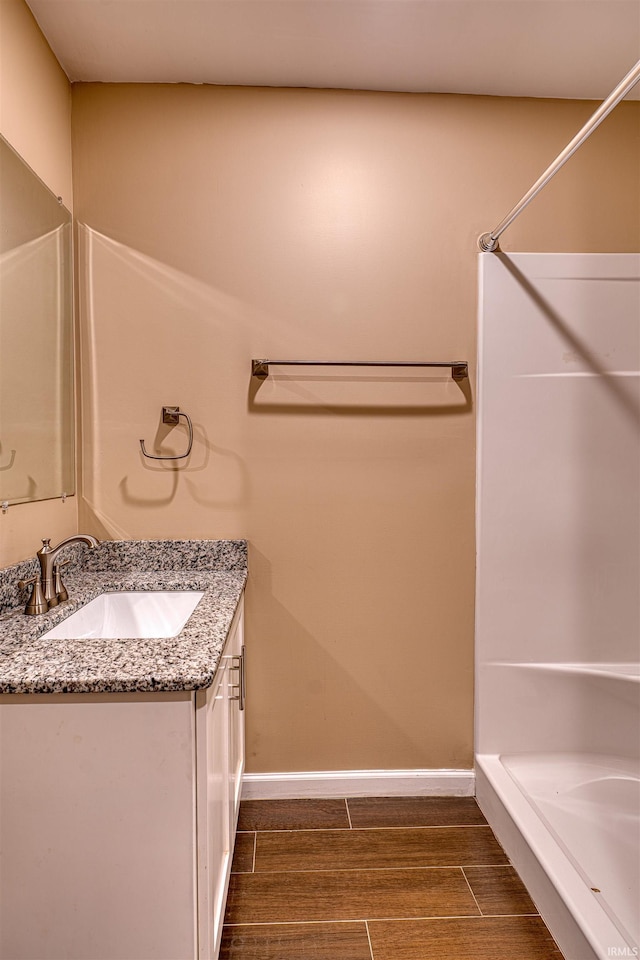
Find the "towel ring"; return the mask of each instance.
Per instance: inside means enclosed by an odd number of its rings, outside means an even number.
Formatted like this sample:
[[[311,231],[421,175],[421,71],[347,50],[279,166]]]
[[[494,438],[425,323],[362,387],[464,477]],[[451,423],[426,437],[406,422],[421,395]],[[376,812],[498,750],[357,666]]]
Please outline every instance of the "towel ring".
[[[146,458],[157,460],[176,460],[188,457],[191,451],[193,442],[193,429],[192,422],[188,414],[181,412],[178,406],[162,406],[162,422],[171,426],[179,424],[179,417],[184,417],[187,422],[189,433],[188,446],[185,453],[178,455],[162,455],[158,456],[148,453],[145,448],[144,440],[140,439],[140,445],[142,453]]]
[[[0,466],[0,470],[7,470],[11,469],[15,460],[16,450],[12,449],[10,452],[10,458],[8,462],[4,466]]]

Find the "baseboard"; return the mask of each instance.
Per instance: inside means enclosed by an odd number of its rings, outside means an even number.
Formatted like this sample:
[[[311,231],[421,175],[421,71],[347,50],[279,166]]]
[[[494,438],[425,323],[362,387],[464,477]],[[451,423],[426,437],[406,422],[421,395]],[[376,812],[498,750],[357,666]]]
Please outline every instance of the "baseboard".
[[[243,782],[242,799],[275,799],[386,796],[475,796],[475,772],[471,769],[426,769],[422,770],[364,770],[295,772],[287,773],[245,773]]]

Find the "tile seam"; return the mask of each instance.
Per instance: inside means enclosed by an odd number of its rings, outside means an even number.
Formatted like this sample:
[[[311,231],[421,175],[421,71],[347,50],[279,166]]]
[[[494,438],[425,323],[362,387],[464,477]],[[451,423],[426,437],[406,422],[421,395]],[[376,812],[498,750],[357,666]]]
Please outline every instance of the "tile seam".
[[[481,917],[485,916],[472,888],[468,877],[465,872],[464,866],[461,866],[460,869],[465,880],[470,893],[475,903]]]
[[[333,924],[348,924],[359,925],[368,921],[360,919],[355,920],[351,919],[339,919],[331,920],[321,919],[319,920],[305,920],[283,921],[265,921],[243,922],[225,922],[224,927],[243,927],[266,926],[303,925],[315,925],[322,924],[326,925]]]
[[[377,867],[366,865],[355,867],[315,867],[300,869],[294,869],[254,870],[253,873],[257,876],[288,874],[352,872],[389,871],[422,870],[455,870],[467,867],[482,867],[505,866],[505,864],[456,864],[404,865],[400,864],[392,866]]]
[[[508,914],[486,915],[462,915],[438,915],[418,917],[373,918],[369,918],[368,922],[372,923],[381,922],[387,922],[387,920],[393,920],[393,922],[412,922],[418,920],[422,922],[453,919],[475,921],[501,919],[517,919],[530,918],[540,920],[543,926],[548,930],[541,915],[537,914]],[[249,924],[237,924],[240,925],[251,925]],[[347,922],[355,922],[353,921],[344,921]]]
[[[330,826],[332,827],[311,827],[289,828],[255,828],[251,830],[236,831],[240,833],[252,833],[250,832],[279,834],[292,833],[309,833],[330,832],[345,833],[352,829],[348,826],[338,827]]]
[[[280,834],[285,833],[304,833],[330,832],[343,833],[348,830],[359,831],[383,831],[412,830],[475,829],[492,830],[488,824],[450,824],[428,825],[410,825],[405,824],[394,826],[363,826],[339,827],[333,826],[317,827],[275,828],[271,827],[239,830],[236,832],[243,833],[255,832]],[[351,819],[349,815],[349,823]]]
[[[468,920],[473,921],[530,917],[541,919],[538,915],[508,915],[496,917],[486,917],[473,914],[435,914],[428,915],[404,917],[392,916],[368,917],[370,918],[355,917],[334,919],[326,918],[315,920],[275,920],[247,922],[247,921],[226,922],[225,927],[257,927],[291,925],[312,925],[338,923],[350,924],[385,922],[404,922],[448,920]]]
[[[364,920],[365,926],[371,959],[374,960],[373,948],[372,946],[368,924],[368,920]]]
[[[353,830],[353,826],[349,807],[348,798],[344,798],[344,799],[347,815],[349,825],[349,829]]]

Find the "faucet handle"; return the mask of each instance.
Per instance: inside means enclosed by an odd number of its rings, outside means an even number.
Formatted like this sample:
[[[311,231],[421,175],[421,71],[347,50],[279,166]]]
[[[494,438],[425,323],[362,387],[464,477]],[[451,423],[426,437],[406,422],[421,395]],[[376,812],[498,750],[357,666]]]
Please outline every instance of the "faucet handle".
[[[42,589],[40,573],[29,580],[20,580],[17,586],[21,589],[25,589],[29,584],[34,584],[30,597],[25,607],[25,615],[37,615],[47,612],[49,606],[44,596]]]

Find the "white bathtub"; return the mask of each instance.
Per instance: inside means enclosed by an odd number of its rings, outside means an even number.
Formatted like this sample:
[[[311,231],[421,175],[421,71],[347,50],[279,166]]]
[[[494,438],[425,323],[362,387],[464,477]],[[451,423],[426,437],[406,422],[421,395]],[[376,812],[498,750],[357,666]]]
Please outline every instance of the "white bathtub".
[[[609,960],[613,957],[640,957],[640,678],[637,664],[498,664],[486,665],[483,680],[484,689],[492,685],[496,692],[496,708],[511,715],[513,721],[498,735],[508,749],[477,755],[477,791],[479,803],[535,900],[568,960]]]
[[[476,643],[476,728],[477,794],[482,808],[523,878],[567,960],[600,960],[639,956],[640,852],[640,687],[638,666],[640,644],[640,255],[636,254],[503,254],[480,254],[479,286],[480,324],[479,334]]]

